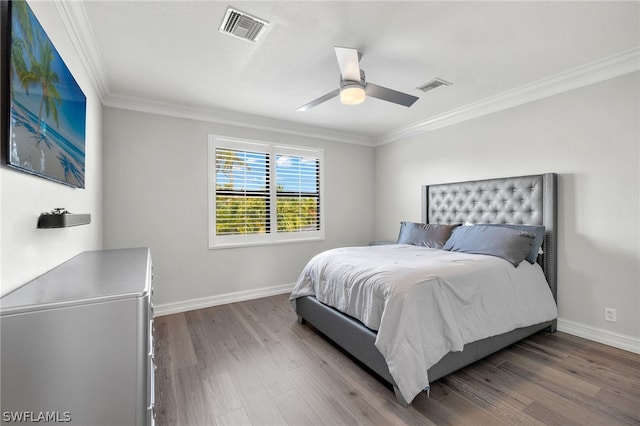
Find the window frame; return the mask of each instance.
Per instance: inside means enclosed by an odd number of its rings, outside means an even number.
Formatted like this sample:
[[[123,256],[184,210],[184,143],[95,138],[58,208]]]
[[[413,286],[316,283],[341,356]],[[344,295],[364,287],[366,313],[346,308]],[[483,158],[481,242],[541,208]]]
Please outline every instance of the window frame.
[[[258,246],[300,242],[321,241],[325,240],[324,201],[324,170],[324,150],[320,148],[305,147],[210,134],[208,144],[208,174],[209,210],[208,214],[209,230],[209,249]],[[217,149],[225,149],[266,153],[269,157],[269,215],[270,221],[269,232],[261,234],[248,234],[216,235],[216,153]],[[319,160],[318,171],[319,221],[320,225],[318,230],[286,232],[278,231],[277,204],[278,199],[276,165],[276,155],[286,155],[304,157],[313,157]]]

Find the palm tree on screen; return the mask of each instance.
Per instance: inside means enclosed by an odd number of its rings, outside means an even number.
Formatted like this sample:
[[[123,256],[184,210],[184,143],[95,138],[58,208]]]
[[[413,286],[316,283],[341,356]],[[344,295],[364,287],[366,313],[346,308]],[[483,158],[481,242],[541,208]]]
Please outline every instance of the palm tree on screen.
[[[77,168],[75,164],[64,154],[58,154],[58,159],[63,169],[65,181],[69,182],[69,175],[71,175],[75,178],[78,183],[82,184],[82,174]]]
[[[20,28],[22,37],[16,36],[19,32],[15,30],[11,48],[11,67],[25,93],[29,95],[29,88],[33,86],[40,86],[42,93],[38,115],[37,129],[35,138],[38,148],[42,139],[41,135],[43,110],[47,117],[52,115],[57,127],[59,125],[57,105],[62,103],[61,97],[56,85],[59,81],[58,76],[53,69],[54,55],[50,40],[35,37],[28,10],[27,3],[23,0],[12,2],[13,13],[16,17],[17,24]],[[14,85],[11,84],[11,95],[14,96]]]
[[[54,58],[53,49],[51,43],[47,40],[39,40],[39,45],[38,60],[32,66],[31,71],[38,79],[36,84],[40,85],[42,92],[42,96],[39,108],[38,117],[38,129],[36,137],[38,146],[40,142],[40,134],[42,126],[42,120],[43,108],[47,117],[52,115],[57,126],[59,126],[58,111],[56,104],[60,105],[62,101],[60,94],[55,84],[59,82],[59,77],[53,70],[52,66]]]
[[[12,7],[23,36],[23,38],[16,36],[12,38],[11,53],[11,66],[20,83],[20,85],[28,95],[29,86],[36,83],[38,79],[31,73],[25,58],[25,54],[29,59],[30,63],[34,63],[33,47],[33,32],[28,12],[27,3],[24,1],[13,1]],[[14,87],[12,83],[11,88],[11,96],[14,96]]]

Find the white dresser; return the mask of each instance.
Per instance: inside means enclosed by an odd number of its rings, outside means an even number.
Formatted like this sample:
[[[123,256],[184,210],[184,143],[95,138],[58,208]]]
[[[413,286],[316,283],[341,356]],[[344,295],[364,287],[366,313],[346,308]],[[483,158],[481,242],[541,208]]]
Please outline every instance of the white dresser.
[[[0,391],[1,423],[26,424],[57,422],[74,425],[154,425],[154,364],[152,286],[152,262],[149,248],[127,249],[90,251],[82,253],[0,299]]]

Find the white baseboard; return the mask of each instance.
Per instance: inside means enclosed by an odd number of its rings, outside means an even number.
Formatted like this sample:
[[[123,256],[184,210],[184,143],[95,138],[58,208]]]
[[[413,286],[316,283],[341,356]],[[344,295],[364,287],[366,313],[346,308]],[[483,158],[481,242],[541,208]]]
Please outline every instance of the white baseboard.
[[[154,305],[154,310],[155,316],[160,316],[184,312],[197,309],[249,300],[281,294],[290,293],[294,287],[294,283],[230,293],[208,297],[187,300],[178,302]],[[633,337],[590,326],[564,319],[558,317],[557,326],[558,331],[559,331],[631,352],[640,354],[640,339]]]
[[[154,305],[154,316],[160,316],[184,312],[192,310],[242,301],[249,300],[281,294],[289,293],[293,290],[295,283],[287,284],[269,287],[252,290],[248,290],[201,298],[187,300],[178,302]]]
[[[558,331],[564,332],[576,336],[614,347],[634,353],[640,354],[640,339],[633,337],[590,326],[564,319],[558,317],[557,326]]]

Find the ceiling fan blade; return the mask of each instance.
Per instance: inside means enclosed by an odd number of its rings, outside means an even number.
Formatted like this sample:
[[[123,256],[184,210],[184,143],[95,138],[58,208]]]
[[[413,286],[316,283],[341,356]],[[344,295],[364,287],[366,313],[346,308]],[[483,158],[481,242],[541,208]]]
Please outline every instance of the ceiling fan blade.
[[[297,111],[306,111],[312,108],[321,104],[330,99],[339,95],[340,90],[336,88],[336,90],[330,92],[311,102],[304,105],[297,109]]]
[[[342,80],[360,81],[360,76],[359,55],[357,49],[338,47],[334,47],[339,66],[341,73]]]
[[[419,99],[418,97],[401,92],[390,89],[371,83],[367,83],[365,89],[366,95],[401,105],[409,107]]]

